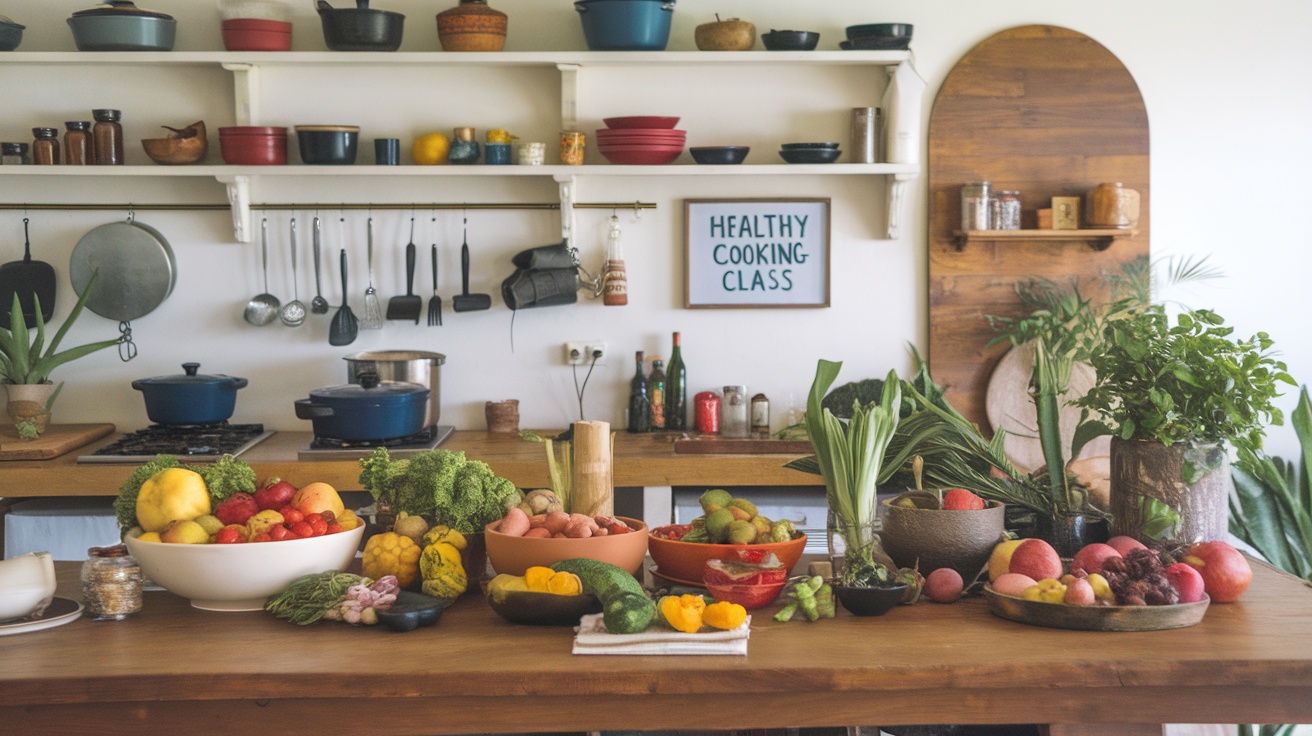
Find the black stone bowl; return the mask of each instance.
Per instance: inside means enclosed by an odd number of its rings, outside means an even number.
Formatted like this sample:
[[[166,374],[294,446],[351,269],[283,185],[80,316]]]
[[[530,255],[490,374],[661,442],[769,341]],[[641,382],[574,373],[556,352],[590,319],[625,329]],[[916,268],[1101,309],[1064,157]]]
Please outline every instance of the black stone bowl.
[[[709,146],[707,147],[689,147],[689,151],[696,163],[706,165],[733,165],[742,164],[751,148],[745,146]]]
[[[779,155],[787,162],[791,164],[827,164],[835,161],[841,156],[841,151],[837,148],[785,148],[779,151]]]
[[[820,36],[818,32],[788,30],[772,30],[761,35],[761,39],[765,48],[774,51],[806,51],[813,50],[817,47]]]
[[[857,616],[879,616],[886,613],[901,602],[907,588],[906,583],[887,587],[849,587],[834,585],[834,591],[843,608]]]
[[[358,148],[359,130],[358,126],[323,125],[295,126],[302,163],[314,165],[351,165],[355,163]]]

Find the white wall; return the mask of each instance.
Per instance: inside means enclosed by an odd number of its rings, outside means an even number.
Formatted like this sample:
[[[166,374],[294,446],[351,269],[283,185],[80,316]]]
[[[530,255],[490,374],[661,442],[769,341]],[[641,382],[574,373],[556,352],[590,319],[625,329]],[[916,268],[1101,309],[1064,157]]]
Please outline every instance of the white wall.
[[[631,290],[630,306],[610,309],[585,299],[576,307],[523,311],[514,322],[515,350],[509,348],[511,314],[497,299],[491,312],[452,315],[449,298],[458,290],[459,215],[420,213],[419,293],[428,294],[427,244],[442,242],[446,323],[441,329],[393,323],[344,350],[327,346],[325,318],[299,330],[248,327],[240,317],[245,299],[261,290],[256,246],[234,244],[223,213],[140,213],[140,218],[165,232],[180,256],[178,288],[161,309],[133,324],[141,357],[126,365],[107,352],[62,368],[55,375],[69,382],[57,408],[57,421],[113,421],[126,430],[147,423],[140,397],[127,386],[133,378],[173,373],[184,359],[200,361],[204,370],[248,377],[235,418],[290,431],[308,428],[292,412],[292,400],[345,379],[341,356],[352,350],[414,347],[445,352],[443,421],[481,429],[483,401],[518,397],[524,426],[561,426],[576,417],[570,371],[560,363],[560,344],[571,339],[608,339],[613,357],[588,383],[587,415],[620,423],[634,349],[667,356],[670,331],[682,330],[692,392],[739,382],[772,398],[777,427],[788,402],[802,403],[818,357],[845,360],[844,380],[908,367],[906,344],[927,342],[924,179],[917,183],[902,238],[883,240],[882,184],[853,177],[696,179],[646,178],[588,180],[578,194],[583,201],[651,201],[659,205],[635,223],[621,211]],[[1305,41],[1312,5],[1300,0],[1270,0],[1238,6],[1213,0],[1109,0],[1095,5],[1018,0],[1008,3],[836,0],[810,4],[778,0],[681,0],[676,8],[670,49],[693,49],[692,28],[716,14],[752,19],[759,28],[818,29],[824,48],[835,48],[846,24],[887,21],[915,23],[915,63],[930,87],[924,111],[950,68],[974,44],[1007,27],[1038,22],[1071,27],[1100,41],[1123,61],[1141,86],[1151,123],[1154,254],[1208,254],[1229,276],[1189,298],[1193,304],[1215,308],[1245,334],[1264,329],[1275,339],[1296,379],[1312,382],[1312,349],[1304,323],[1309,239],[1304,192],[1312,154],[1306,127],[1312,116],[1312,49]],[[824,196],[833,198],[833,307],[826,310],[683,310],[681,261],[683,198],[720,196]],[[682,114],[691,143],[730,142],[740,135],[756,144],[751,161],[770,162],[776,141],[845,138],[847,107],[865,103],[865,79],[854,71],[819,77],[791,71],[775,80],[753,71],[605,79],[585,91],[584,127],[610,114]],[[331,77],[302,92],[291,88],[271,123],[360,122],[367,138],[475,125],[551,136],[557,124],[522,99],[555,99],[554,77],[509,83],[479,76],[492,90],[446,93],[448,80],[387,78],[377,71],[351,78],[371,90],[368,104],[337,94]],[[0,63],[0,80],[24,101],[0,115],[0,138],[26,141],[30,126],[58,124],[96,105],[124,108],[128,141],[151,136],[155,124],[185,124],[194,111],[228,125],[228,94],[222,74],[198,90],[166,75],[145,93],[116,88],[85,68],[89,82]],[[473,291],[495,293],[515,251],[555,240],[559,223],[554,212],[470,212],[469,238],[475,252]],[[470,193],[442,184],[359,180],[312,183],[284,198],[367,201],[372,197],[550,201],[553,186],[523,184]],[[511,15],[507,50],[565,50],[585,47],[577,15],[567,1],[497,0],[491,4]],[[73,49],[63,18],[90,2],[26,0],[7,4],[5,14],[28,26],[22,51]],[[52,262],[64,278],[72,246],[83,232],[117,214],[34,212],[32,236],[36,257]],[[195,0],[157,0],[145,4],[180,18],[179,50],[221,48],[214,4]],[[401,254],[408,214],[379,212],[379,288],[384,297],[401,292]],[[408,14],[405,51],[438,48],[432,14],[448,4],[408,0],[379,0],[376,6]],[[97,182],[55,183],[73,196],[160,201],[174,184],[128,194]],[[579,212],[580,244],[590,267],[600,262],[608,212]],[[297,2],[297,49],[323,49],[310,2]],[[0,212],[4,261],[21,256],[22,213]],[[77,324],[68,344],[111,336],[116,325],[92,315]],[[272,290],[284,299],[291,292],[285,246],[276,251]],[[358,312],[363,284],[363,242],[352,255],[352,303]],[[184,183],[191,201],[216,201],[222,190],[202,181]],[[1268,449],[1288,457],[1296,444],[1288,427],[1274,430]],[[302,249],[301,299],[312,295],[307,251]],[[9,202],[29,196],[5,181],[0,191]],[[298,115],[347,115],[351,120],[301,119]],[[64,279],[61,317],[73,302]]]

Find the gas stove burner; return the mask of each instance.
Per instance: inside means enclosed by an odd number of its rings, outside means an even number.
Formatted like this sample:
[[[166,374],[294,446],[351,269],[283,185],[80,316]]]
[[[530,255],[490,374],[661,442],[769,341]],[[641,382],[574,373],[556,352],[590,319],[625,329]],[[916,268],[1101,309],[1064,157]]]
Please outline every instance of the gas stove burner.
[[[417,433],[408,436],[383,440],[342,440],[326,437],[315,436],[309,447],[313,450],[342,449],[371,449],[379,447],[389,448],[412,447],[427,447],[437,435],[438,426],[430,426]]]
[[[309,445],[298,452],[298,460],[338,460],[363,458],[371,455],[376,448],[385,447],[392,458],[409,457],[438,447],[453,433],[454,427],[446,425],[436,425],[427,428],[418,433],[406,437],[375,441],[347,441],[324,437],[315,436]]]
[[[78,458],[79,463],[145,462],[160,454],[174,455],[194,462],[214,461],[228,453],[236,456],[273,434],[261,424],[230,424],[226,421],[212,424],[173,425],[156,424],[126,435],[111,444]]]

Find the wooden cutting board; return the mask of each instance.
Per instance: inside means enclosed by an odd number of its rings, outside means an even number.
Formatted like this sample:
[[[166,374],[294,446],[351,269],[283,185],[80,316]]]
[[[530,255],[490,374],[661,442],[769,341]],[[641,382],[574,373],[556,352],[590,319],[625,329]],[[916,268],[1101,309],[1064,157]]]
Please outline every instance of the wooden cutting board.
[[[813,447],[809,441],[766,439],[736,439],[712,437],[699,437],[675,440],[673,444],[675,454],[813,454]]]
[[[42,460],[54,458],[109,435],[115,431],[115,424],[81,424],[49,425],[46,431],[37,440],[24,440],[19,437],[16,428],[9,424],[0,425],[0,461],[31,460]]]

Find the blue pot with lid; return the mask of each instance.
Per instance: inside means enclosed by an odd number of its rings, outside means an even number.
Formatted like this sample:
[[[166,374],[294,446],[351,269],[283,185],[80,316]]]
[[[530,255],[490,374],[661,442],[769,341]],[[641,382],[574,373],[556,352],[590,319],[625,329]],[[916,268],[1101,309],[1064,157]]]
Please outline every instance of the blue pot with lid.
[[[580,16],[588,48],[594,51],[663,51],[668,43],[675,0],[577,0],[575,7]]]
[[[248,385],[248,379],[219,374],[213,375],[198,374],[199,363],[182,363],[184,373],[136,380],[131,383],[133,388],[142,391],[149,419],[157,424],[210,424],[225,421],[235,412],[236,391]]]
[[[297,418],[312,420],[315,437],[352,441],[379,441],[405,437],[419,432],[424,428],[430,390],[420,384],[400,381],[382,382],[376,373],[362,373],[357,377],[360,382],[312,390],[308,399],[294,401]]]

